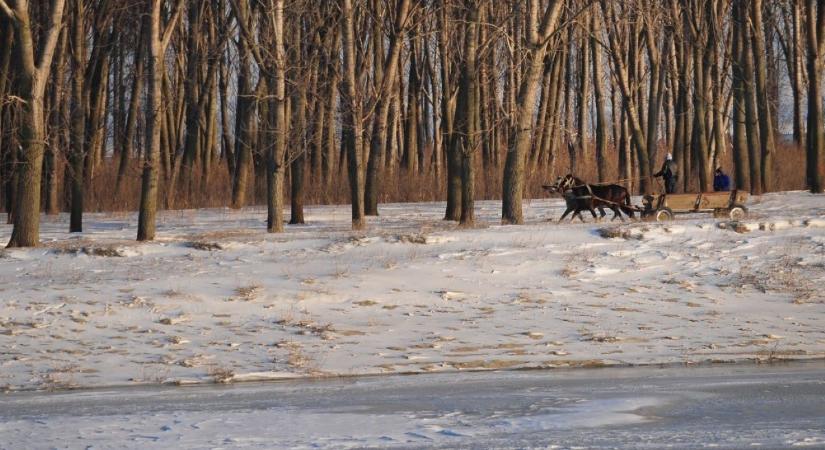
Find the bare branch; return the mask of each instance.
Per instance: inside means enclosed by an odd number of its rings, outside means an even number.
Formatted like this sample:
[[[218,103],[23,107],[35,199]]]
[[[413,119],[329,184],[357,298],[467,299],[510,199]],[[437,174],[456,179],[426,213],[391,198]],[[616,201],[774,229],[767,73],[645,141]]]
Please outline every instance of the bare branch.
[[[55,0],[50,19],[50,24],[45,44],[36,68],[39,79],[43,71],[50,66],[53,58],[54,52],[62,27],[62,23],[65,0]]]
[[[13,10],[9,7],[5,1],[6,0],[0,0],[0,10],[2,10],[12,21],[16,21],[16,16]]]
[[[177,22],[181,14],[183,8],[184,0],[179,0],[174,9],[173,15],[167,24],[162,36],[161,41],[161,53],[165,52],[166,49],[177,26]]]

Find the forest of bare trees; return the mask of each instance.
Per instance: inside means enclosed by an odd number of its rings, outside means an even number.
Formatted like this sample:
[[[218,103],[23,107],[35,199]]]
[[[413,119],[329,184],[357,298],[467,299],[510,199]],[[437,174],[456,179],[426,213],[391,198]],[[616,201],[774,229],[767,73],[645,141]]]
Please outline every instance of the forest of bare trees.
[[[364,228],[367,216],[380,214],[380,202],[446,199],[445,219],[472,226],[475,199],[502,199],[502,223],[522,224],[522,200],[537,196],[540,182],[570,171],[590,181],[616,181],[639,193],[662,190],[652,176],[668,152],[680,164],[680,191],[710,190],[715,166],[729,170],[736,186],[756,194],[783,189],[825,190],[825,125],[822,84],[825,47],[825,0],[68,0],[0,0],[0,194],[13,230],[8,246],[37,246],[41,214],[70,213],[70,232],[83,231],[83,211],[139,210],[137,240],[153,240],[157,209],[266,204],[269,232],[283,231],[284,199],[291,201],[290,224],[303,223],[304,203],[352,203],[352,229]]]

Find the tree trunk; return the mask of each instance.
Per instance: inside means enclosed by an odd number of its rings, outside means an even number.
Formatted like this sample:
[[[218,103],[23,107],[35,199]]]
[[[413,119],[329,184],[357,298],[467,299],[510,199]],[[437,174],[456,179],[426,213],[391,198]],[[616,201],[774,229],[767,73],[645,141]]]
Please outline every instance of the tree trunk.
[[[395,83],[403,41],[403,33],[407,24],[410,4],[410,0],[400,0],[398,3],[394,29],[391,38],[388,53],[384,59],[383,42],[376,42],[374,50],[381,56],[376,58],[375,67],[376,74],[380,74],[380,83],[373,102],[377,102],[378,110],[373,119],[372,135],[368,160],[365,191],[365,215],[378,216],[378,177],[380,165],[386,151],[388,118],[393,99],[392,95],[395,91]],[[382,41],[382,37],[376,41]]]
[[[622,98],[623,107],[626,112],[626,116],[632,141],[636,149],[639,171],[639,188],[642,193],[648,192],[652,174],[649,162],[649,154],[647,146],[647,141],[643,127],[643,119],[637,107],[635,94],[631,88],[629,76],[631,68],[635,68],[635,63],[631,65],[631,61],[626,61],[615,29],[609,29],[608,34],[616,79]],[[600,1],[608,27],[615,23],[615,14],[613,10],[613,4],[604,0]],[[627,165],[632,166],[631,160],[627,160]]]
[[[84,22],[85,12],[82,0],[75,0],[72,15],[73,26],[71,31],[72,41],[72,65],[73,71],[72,86],[71,129],[71,142],[69,156],[71,187],[70,220],[70,232],[82,232],[82,218],[84,207],[85,160],[87,151],[86,130],[87,104],[84,95],[88,90],[84,87],[86,63],[85,47],[86,37],[86,28]]]
[[[342,13],[342,35],[343,73],[341,94],[344,113],[344,126],[347,130],[346,137],[346,144],[352,215],[352,230],[361,230],[365,228],[364,195],[363,145],[362,115],[361,100],[358,94],[357,88],[355,38],[355,18],[352,0],[340,0]]]
[[[251,64],[252,57],[248,42],[241,38],[238,47],[237,100],[235,128],[235,166],[231,207],[237,209],[245,206],[249,179],[252,171],[253,157],[252,153],[254,138],[257,132],[256,121],[256,110],[255,89]],[[251,15],[248,10],[248,2],[240,1],[237,5],[242,6],[236,14],[238,21],[250,26]]]
[[[295,94],[293,98],[296,106],[291,118],[295,124],[293,128],[294,145],[289,146],[293,149],[293,153],[284,156],[291,160],[290,167],[290,200],[291,206],[289,224],[304,224],[304,192],[306,157],[309,150],[308,145],[309,138],[308,133],[306,115],[308,107],[307,94],[311,81],[299,82],[294,90]],[[302,54],[302,42],[295,42],[296,54]],[[304,80],[315,78],[310,74],[304,72]],[[283,9],[282,0],[277,0]],[[304,54],[303,58],[308,59],[308,55]],[[283,22],[280,27],[283,28]]]
[[[750,19],[753,26],[753,43],[752,47],[755,65],[756,88],[760,134],[761,160],[761,174],[760,181],[762,185],[762,192],[767,192],[772,190],[773,155],[775,151],[774,123],[772,121],[771,107],[769,103],[768,81],[764,27],[762,17],[762,0],[751,0],[750,7]]]
[[[748,22],[748,15],[747,6],[739,8],[740,31],[742,35],[743,51],[742,50],[743,63],[746,122],[746,132],[748,143],[750,170],[751,193],[758,195],[762,194],[760,136],[761,131],[759,127],[755,86],[754,66],[751,31]]]
[[[15,31],[15,63],[13,68],[17,76],[16,85],[16,93],[22,100],[19,136],[22,148],[17,166],[18,185],[16,190],[14,224],[8,247],[34,247],[39,245],[39,231],[41,184],[45,134],[44,95],[54,53],[60,31],[65,0],[55,0],[52,5],[50,23],[42,32],[36,44],[32,32],[32,25],[29,15],[28,0],[16,0],[15,9],[1,12],[14,14],[9,16]]]
[[[163,0],[152,0],[148,14],[144,17],[147,22],[146,47],[148,51],[146,65],[148,80],[147,104],[146,113],[146,148],[142,179],[140,205],[138,222],[137,241],[153,240],[155,236],[156,224],[158,189],[158,172],[161,154],[160,147],[160,138],[161,122],[165,113],[164,103],[161,98],[161,92],[163,80],[164,54],[182,6],[183,1],[179,0],[172,18],[166,26],[166,30],[162,30],[161,13]]]
[[[540,31],[538,14],[539,4],[538,0],[530,0],[528,21],[529,67],[520,85],[517,103],[517,112],[515,120],[516,134],[513,145],[509,150],[505,162],[502,199],[502,224],[520,224],[524,222],[522,207],[522,200],[524,188],[524,173],[525,157],[530,149],[532,137],[532,125],[538,86],[542,75],[544,59],[551,35],[555,32],[561,11],[565,3],[563,0],[554,0],[548,5],[541,23]]]
[[[595,130],[596,140],[596,146],[595,153],[597,161],[598,178],[600,182],[604,181],[608,178],[607,141],[607,128],[609,125],[606,116],[604,103],[605,103],[602,87],[602,80],[603,76],[602,71],[601,44],[598,40],[596,27],[597,19],[597,14],[591,14],[590,24],[592,33],[590,38],[591,54],[593,66],[593,76],[594,104],[596,119],[596,126]]]
[[[440,76],[442,85],[441,108],[442,120],[441,124],[442,140],[447,147],[446,162],[446,176],[447,202],[444,220],[460,221],[461,205],[461,159],[460,154],[456,152],[451,144],[453,137],[453,124],[452,87],[450,70],[449,21],[449,9],[451,4],[446,0],[442,0],[440,10],[437,17],[439,30],[438,37],[440,60]]]
[[[274,77],[269,87],[272,88],[270,112],[273,122],[267,128],[272,131],[272,139],[273,143],[268,153],[267,231],[271,233],[284,231],[283,216],[283,185],[286,166],[285,156],[286,150],[286,122],[287,118],[286,109],[286,57],[284,45],[284,0],[272,0],[270,5],[272,17],[271,30],[274,41],[273,69]]]
[[[823,181],[823,166],[825,162],[825,117],[823,117],[822,94],[821,89],[823,64],[822,59],[825,52],[825,0],[807,0],[807,44],[808,98],[807,147],[806,160],[808,186],[811,193],[822,193],[825,188]]]
[[[66,135],[60,131],[62,127],[61,120],[66,108],[65,81],[65,74],[66,70],[65,57],[67,53],[68,33],[64,30],[61,34],[56,57],[54,75],[52,79],[49,103],[50,103],[49,122],[50,131],[49,136],[49,145],[46,151],[44,163],[45,183],[45,212],[49,215],[57,215],[60,211],[60,206],[58,198],[58,166],[60,162],[59,151],[67,140],[61,138]],[[0,99],[4,94],[0,88]],[[0,114],[0,121],[2,121],[2,114]]]
[[[410,38],[410,61],[408,73],[407,94],[407,99],[406,103],[407,107],[404,124],[404,146],[401,166],[409,175],[415,175],[419,172],[418,161],[418,152],[419,146],[418,133],[419,111],[418,92],[420,88],[420,80],[418,74],[417,53],[414,39]]]
[[[803,59],[799,54],[804,54],[802,38],[802,28],[804,27],[801,16],[802,2],[797,1],[793,1],[791,7],[793,8],[792,15],[791,63],[791,83],[793,94],[793,126],[794,140],[798,146],[803,144],[803,116],[802,109],[803,87]]]
[[[162,4],[161,0],[152,0],[150,10],[146,17],[148,21],[146,39],[148,52],[147,65],[148,84],[146,118],[146,142],[147,146],[143,168],[137,240],[142,241],[153,240],[155,236],[158,188],[158,172],[161,154],[160,149],[160,137],[161,121],[165,111],[161,97],[163,62],[163,51],[161,47],[161,25],[160,20]]]
[[[470,1],[465,2],[464,48],[460,84],[456,109],[455,128],[452,145],[456,147],[455,151],[461,154],[461,211],[459,225],[466,227],[471,227],[475,224],[474,211],[474,162],[478,146],[478,131],[476,127],[478,114],[477,81],[478,74],[477,59],[479,16],[479,7],[477,3]]]
[[[735,172],[735,188],[749,191],[751,189],[750,182],[748,145],[746,133],[745,92],[742,54],[743,50],[742,33],[740,28],[743,24],[739,21],[741,2],[734,2],[731,15],[734,28],[733,34],[732,63],[732,89],[734,98],[733,109],[733,153]]]
[[[129,160],[134,154],[134,146],[137,133],[137,124],[143,90],[145,57],[144,54],[145,44],[145,40],[139,39],[138,47],[134,58],[134,73],[133,82],[126,124],[126,128],[121,146],[120,157],[114,195],[118,197],[122,188],[122,184],[128,168]],[[146,32],[145,25],[142,25],[140,29],[142,35]]]
[[[590,60],[591,57],[589,49],[589,31],[584,27],[579,47],[580,52],[579,83],[579,89],[577,101],[577,141],[579,154],[584,158],[586,154],[587,134],[588,125],[587,120],[588,114],[590,110],[589,105],[591,75],[590,70],[591,65]],[[591,22],[587,17],[587,12],[582,20],[585,25]]]

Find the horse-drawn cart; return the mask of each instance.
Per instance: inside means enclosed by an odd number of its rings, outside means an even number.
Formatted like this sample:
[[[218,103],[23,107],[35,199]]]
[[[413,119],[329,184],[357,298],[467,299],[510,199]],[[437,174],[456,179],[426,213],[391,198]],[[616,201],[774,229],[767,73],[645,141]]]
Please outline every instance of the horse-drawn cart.
[[[748,197],[748,192],[734,190],[724,192],[673,194],[650,194],[643,197],[642,217],[649,220],[663,221],[673,219],[674,214],[689,213],[713,213],[715,217],[728,217],[733,220],[741,220],[747,216],[747,209],[744,205]]]
[[[574,212],[571,221],[577,216],[583,221],[581,212],[589,210],[596,219],[594,208],[601,209],[601,217],[606,216],[602,208],[609,208],[614,211],[614,218],[622,218],[620,211],[632,218],[634,212],[638,212],[643,219],[661,221],[672,220],[675,214],[698,213],[713,213],[715,217],[728,217],[732,220],[740,220],[747,217],[748,210],[744,205],[748,198],[748,192],[737,190],[718,192],[708,192],[677,194],[649,194],[643,196],[642,206],[631,205],[629,191],[623,186],[609,183],[589,184],[569,174],[564,177],[558,177],[555,183],[541,186],[550,193],[562,193],[566,203],[567,209],[559,220],[563,220],[570,212]]]

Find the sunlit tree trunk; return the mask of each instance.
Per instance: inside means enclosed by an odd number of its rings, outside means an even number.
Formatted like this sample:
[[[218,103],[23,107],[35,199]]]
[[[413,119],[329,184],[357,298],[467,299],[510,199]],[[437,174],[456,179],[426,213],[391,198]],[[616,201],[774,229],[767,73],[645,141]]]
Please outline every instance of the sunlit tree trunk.
[[[529,0],[528,5],[528,69],[520,84],[517,102],[517,112],[514,123],[516,128],[513,146],[509,148],[505,162],[502,199],[502,224],[520,224],[524,222],[522,207],[525,177],[525,158],[529,151],[531,145],[533,130],[532,126],[538,88],[543,70],[544,59],[551,35],[555,32],[565,1],[561,0],[552,0],[548,5],[539,23],[539,0]]]
[[[17,166],[18,185],[16,190],[14,224],[8,247],[33,247],[39,245],[39,239],[41,183],[45,138],[44,94],[50,72],[55,49],[61,29],[65,0],[53,0],[49,23],[42,29],[38,40],[32,33],[33,24],[30,18],[29,4],[28,0],[15,0],[13,9],[3,0],[0,3],[0,13],[5,14],[14,29],[16,47],[13,68],[16,74],[15,92],[22,100],[19,138],[22,148]]]
[[[754,55],[757,102],[760,132],[761,162],[761,171],[760,180],[763,192],[772,191],[773,156],[775,151],[774,123],[772,121],[771,107],[769,103],[767,58],[764,28],[762,17],[762,0],[750,0],[750,21],[753,25],[753,43],[752,50]]]
[[[355,30],[355,16],[352,0],[339,0],[342,12],[342,36],[343,72],[341,92],[344,116],[344,126],[347,130],[345,144],[347,151],[348,172],[352,213],[352,230],[358,230],[364,229],[366,225],[364,207],[364,192],[363,135],[361,98],[358,94],[356,71]]]
[[[140,207],[139,211],[137,241],[144,241],[153,240],[155,236],[157,211],[159,166],[161,154],[160,149],[160,137],[161,121],[165,112],[161,95],[163,66],[163,57],[181,10],[183,0],[178,0],[174,14],[164,29],[161,23],[161,11],[163,4],[163,0],[151,0],[146,17],[147,23],[146,45],[148,50],[146,69],[148,81],[146,116],[146,144],[145,157],[142,177]]]

